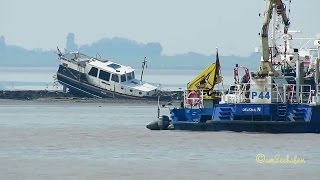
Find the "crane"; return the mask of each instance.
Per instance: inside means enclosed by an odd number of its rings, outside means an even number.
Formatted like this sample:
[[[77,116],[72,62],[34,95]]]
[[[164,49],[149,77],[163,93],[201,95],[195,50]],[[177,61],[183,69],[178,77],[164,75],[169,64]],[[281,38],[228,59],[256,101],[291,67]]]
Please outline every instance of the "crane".
[[[266,10],[264,14],[264,18],[261,33],[262,53],[262,60],[260,64],[260,68],[258,72],[259,76],[273,75],[277,75],[277,74],[273,68],[271,62],[268,60],[270,59],[269,44],[268,37],[269,25],[272,18],[272,13],[275,8],[276,11],[278,16],[281,16],[284,24],[284,33],[287,34],[290,23],[289,19],[286,14],[286,9],[285,4],[281,1],[283,0],[267,0]]]

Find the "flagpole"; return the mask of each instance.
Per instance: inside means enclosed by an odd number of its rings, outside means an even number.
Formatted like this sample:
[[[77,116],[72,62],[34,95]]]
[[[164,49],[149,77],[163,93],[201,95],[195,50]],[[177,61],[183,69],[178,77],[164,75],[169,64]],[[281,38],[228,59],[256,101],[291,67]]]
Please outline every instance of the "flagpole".
[[[219,61],[218,47],[216,47],[216,67],[218,64],[218,68],[217,66],[219,72],[218,73],[221,77],[222,79],[221,82],[223,90],[224,90],[223,77],[222,77],[221,68],[220,59]]]

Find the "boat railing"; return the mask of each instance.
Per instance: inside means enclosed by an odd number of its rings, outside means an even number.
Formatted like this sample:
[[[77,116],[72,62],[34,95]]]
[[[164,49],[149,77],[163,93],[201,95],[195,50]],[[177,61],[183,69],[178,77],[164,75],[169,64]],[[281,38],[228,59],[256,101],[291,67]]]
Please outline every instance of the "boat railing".
[[[316,85],[316,89],[314,90],[312,90],[312,94],[314,94],[314,96],[312,96],[312,104],[317,105],[319,105],[320,103],[320,84],[318,85]]]
[[[234,84],[230,85],[229,89],[225,92],[222,92],[222,96],[221,97],[222,103],[239,103],[248,102],[249,100],[249,92],[250,94],[249,87],[249,83],[242,83],[238,84]]]
[[[279,87],[279,85],[277,84],[273,84],[272,87],[272,94],[276,94],[276,97],[273,97],[272,95],[271,99],[272,97],[271,101],[274,102],[279,102],[284,103],[285,101],[283,94],[284,94],[283,89],[283,87]]]
[[[240,83],[231,86],[227,92],[223,95],[222,99],[224,103],[252,103],[254,98],[253,91],[259,99],[262,91],[261,103],[276,103],[274,102],[281,103],[312,103],[312,97],[315,94],[310,85],[282,84],[280,85],[275,83],[260,85],[253,84],[247,83]],[[320,97],[320,85],[318,88],[319,95]],[[264,102],[263,99],[268,99]],[[252,90],[255,89],[255,91]]]
[[[317,87],[315,94],[316,92],[316,96],[320,97],[320,84],[318,85],[317,85],[316,89]]]
[[[307,85],[303,84],[304,85],[289,84],[285,84],[284,87],[284,98],[285,102],[292,103],[311,103],[312,97],[312,96],[314,93],[314,92],[311,87],[311,85]]]
[[[248,83],[243,83],[241,84],[237,84],[236,86],[236,90],[237,90],[235,94],[236,96],[235,95],[236,99],[235,97],[236,102],[244,102],[242,103],[249,102],[250,100],[250,84]]]
[[[312,97],[316,95],[312,89],[311,85],[301,84],[303,85],[289,84],[279,84],[273,83],[269,84],[259,85],[247,83],[240,83],[231,86],[227,92],[223,93],[222,98],[221,96],[222,103],[253,103],[253,93],[252,89],[260,89],[264,97],[261,97],[261,99],[266,98],[269,100],[265,101],[261,101],[261,103],[287,103],[291,104],[298,103],[305,103],[309,104],[313,102]],[[203,102],[205,93],[205,90],[187,90],[184,94],[184,107],[195,108],[204,108]],[[320,84],[317,88],[318,95],[320,98]],[[257,97],[260,98],[258,93]]]

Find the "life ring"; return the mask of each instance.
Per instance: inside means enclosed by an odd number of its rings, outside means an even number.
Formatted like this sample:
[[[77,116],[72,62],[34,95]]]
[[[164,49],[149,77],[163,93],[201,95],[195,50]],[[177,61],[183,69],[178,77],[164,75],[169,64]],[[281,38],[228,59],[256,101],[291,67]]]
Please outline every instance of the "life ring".
[[[192,91],[188,93],[187,98],[187,103],[192,106],[197,106],[199,104],[200,100],[200,93],[196,91]]]

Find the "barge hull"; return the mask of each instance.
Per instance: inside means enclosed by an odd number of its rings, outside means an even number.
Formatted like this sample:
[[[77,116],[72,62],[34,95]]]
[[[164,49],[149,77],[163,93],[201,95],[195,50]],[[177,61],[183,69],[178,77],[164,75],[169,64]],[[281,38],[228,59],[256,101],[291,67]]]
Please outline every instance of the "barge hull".
[[[194,123],[188,122],[176,122],[174,125],[174,129],[177,130],[203,131],[223,131],[246,132],[256,132],[277,133],[320,133],[320,122],[288,122],[266,121],[255,121],[257,122],[249,121],[235,121],[237,120],[229,121],[214,121],[210,120],[205,123],[201,123],[195,122]]]

